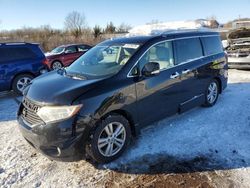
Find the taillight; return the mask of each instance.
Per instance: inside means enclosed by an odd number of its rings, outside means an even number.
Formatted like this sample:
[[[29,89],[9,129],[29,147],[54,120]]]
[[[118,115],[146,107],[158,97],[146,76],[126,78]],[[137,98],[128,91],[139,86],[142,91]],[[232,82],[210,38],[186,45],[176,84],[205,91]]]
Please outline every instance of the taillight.
[[[48,60],[45,58],[42,62],[43,64],[47,66],[48,64]]]

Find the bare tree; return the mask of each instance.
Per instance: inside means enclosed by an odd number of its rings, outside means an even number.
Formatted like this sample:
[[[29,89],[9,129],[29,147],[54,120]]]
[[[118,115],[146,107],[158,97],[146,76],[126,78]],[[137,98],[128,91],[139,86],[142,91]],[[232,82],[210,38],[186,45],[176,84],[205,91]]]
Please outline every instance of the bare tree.
[[[116,28],[113,23],[114,22],[109,22],[111,23],[108,23],[105,29],[105,33],[112,34],[116,32]]]
[[[101,34],[101,30],[102,30],[100,26],[99,25],[95,25],[95,27],[93,29],[93,33],[95,38],[98,38]]]
[[[127,33],[132,27],[128,24],[123,23],[117,28],[117,32],[120,33]]]
[[[219,26],[219,24],[215,15],[212,15],[206,18],[209,22],[209,27],[212,28],[218,28]]]
[[[148,25],[156,24],[160,23],[160,21],[156,19],[154,19],[149,22],[145,24]]]
[[[86,22],[85,15],[83,14],[78,13],[80,12],[74,11],[70,13],[66,16],[64,24],[66,29],[66,30],[70,31],[75,38],[78,38],[82,33],[84,29],[85,27],[86,29]]]

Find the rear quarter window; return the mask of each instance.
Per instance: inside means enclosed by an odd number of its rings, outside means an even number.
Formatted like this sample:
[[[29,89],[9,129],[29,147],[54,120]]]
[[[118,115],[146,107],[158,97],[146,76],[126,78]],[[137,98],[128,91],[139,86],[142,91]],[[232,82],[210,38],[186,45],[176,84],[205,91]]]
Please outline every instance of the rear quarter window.
[[[181,39],[174,41],[176,53],[176,64],[181,64],[192,60],[195,59],[199,58],[203,56],[203,53],[200,39],[198,38],[191,38],[189,39]]]
[[[28,59],[32,59],[36,58],[36,54],[30,49],[26,47],[8,47],[2,46],[0,49],[0,62],[13,61]]]
[[[86,51],[90,48],[89,46],[85,45],[80,45],[78,46],[77,47],[79,52]]]
[[[201,38],[203,46],[204,46],[205,55],[209,55],[216,54],[223,52],[223,48],[221,40],[219,36],[214,36],[210,37],[203,37]]]

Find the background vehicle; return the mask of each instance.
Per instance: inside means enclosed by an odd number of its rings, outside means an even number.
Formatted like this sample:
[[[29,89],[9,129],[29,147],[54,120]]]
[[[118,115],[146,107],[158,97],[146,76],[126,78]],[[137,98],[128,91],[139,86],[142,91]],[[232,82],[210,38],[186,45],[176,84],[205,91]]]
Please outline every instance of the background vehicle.
[[[166,117],[177,113],[181,113],[198,105],[212,106],[216,103],[218,96],[227,86],[227,60],[221,44],[220,36],[217,32],[199,31],[189,31],[165,32],[161,35],[153,36],[127,37],[110,40],[101,43],[93,48],[67,68],[51,72],[36,79],[25,91],[24,100],[18,112],[18,118],[21,132],[28,142],[44,154],[54,159],[71,160],[83,156],[84,151],[96,161],[103,163],[112,161],[121,155],[128,145],[132,135],[136,135],[140,128]]]
[[[38,44],[28,43],[0,43],[0,91],[8,91],[13,89],[16,93],[21,94],[26,85],[28,85],[33,78],[39,75],[43,71],[45,70],[46,59]]]
[[[242,28],[240,29],[234,30],[229,33],[228,38],[228,46],[226,49],[226,50],[228,54],[228,62],[229,68],[246,69],[250,69],[250,29]]]
[[[91,46],[84,44],[71,44],[67,45],[60,46],[50,51],[52,52],[46,53],[47,63],[48,68],[53,70],[68,66],[72,63],[78,58],[86,52],[91,48]]]

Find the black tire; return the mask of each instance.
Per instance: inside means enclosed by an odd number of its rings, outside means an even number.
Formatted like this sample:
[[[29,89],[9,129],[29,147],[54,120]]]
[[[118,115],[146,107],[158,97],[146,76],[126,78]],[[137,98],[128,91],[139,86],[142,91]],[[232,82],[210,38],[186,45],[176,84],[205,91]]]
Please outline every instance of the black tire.
[[[129,144],[131,139],[131,131],[129,123],[127,119],[122,116],[118,114],[112,114],[107,117],[99,123],[95,130],[90,137],[91,139],[86,150],[87,154],[95,161],[99,163],[107,163],[112,161],[119,157],[125,150]],[[99,149],[98,145],[98,141],[101,136],[105,133],[106,133],[104,128],[113,123],[119,123],[123,126],[126,133],[125,134],[124,138],[125,138],[123,146],[115,153],[111,156],[105,156],[105,155],[101,153],[101,149]],[[112,149],[114,149],[116,145],[114,142],[112,145]],[[107,144],[107,145],[106,152],[107,150],[109,144]],[[114,129],[113,132],[114,132],[118,129]],[[118,128],[118,127],[119,126],[115,127]],[[102,147],[105,148],[105,147],[106,146]]]
[[[63,67],[63,64],[59,61],[54,61],[51,65],[51,70],[56,70]],[[55,65],[58,64],[58,66]],[[58,68],[55,68],[56,67]]]
[[[205,94],[205,102],[203,106],[206,107],[210,107],[214,106],[218,99],[220,86],[219,85],[218,81],[215,79],[214,79],[208,84]],[[210,90],[209,88],[212,87],[213,84],[216,88],[216,94],[213,95],[214,99],[213,97],[213,100],[209,100],[212,98],[209,99],[209,95],[211,91]]]
[[[13,81],[12,86],[13,91],[17,94],[20,95],[22,95],[22,92],[26,85],[30,83],[29,82],[35,77],[29,74],[22,74],[17,76],[16,76]],[[30,80],[25,84],[24,85],[22,90],[19,83],[21,82],[19,81],[25,80],[27,79]]]

